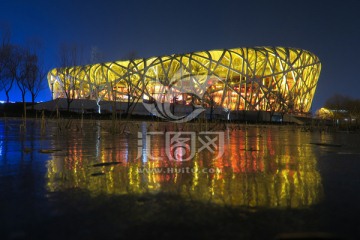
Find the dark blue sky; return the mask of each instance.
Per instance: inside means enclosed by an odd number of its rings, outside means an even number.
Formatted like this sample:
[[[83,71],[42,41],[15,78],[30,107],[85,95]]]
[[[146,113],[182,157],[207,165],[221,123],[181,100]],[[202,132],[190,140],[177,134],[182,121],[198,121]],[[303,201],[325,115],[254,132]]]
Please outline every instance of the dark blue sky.
[[[286,46],[306,49],[316,54],[322,62],[322,70],[313,104],[313,110],[319,108],[333,93],[340,93],[359,98],[360,79],[356,72],[360,67],[360,3],[356,1],[290,1],[229,1],[225,0],[211,1],[160,1],[140,0],[136,1],[104,0],[100,1],[54,0],[29,0],[0,0],[0,22],[10,25],[12,32],[12,42],[23,44],[29,39],[40,39],[43,44],[43,57],[47,70],[56,67],[59,62],[58,50],[61,43],[75,43],[83,49],[84,64],[90,61],[90,47],[96,47],[103,53],[102,61],[110,61],[123,59],[131,52],[135,51],[139,57],[146,57],[194,51],[227,48],[261,46]],[[39,100],[50,100],[50,91],[46,88],[40,95]],[[13,92],[11,100],[16,101],[22,98],[17,92]],[[4,99],[4,95],[0,95],[0,99]]]

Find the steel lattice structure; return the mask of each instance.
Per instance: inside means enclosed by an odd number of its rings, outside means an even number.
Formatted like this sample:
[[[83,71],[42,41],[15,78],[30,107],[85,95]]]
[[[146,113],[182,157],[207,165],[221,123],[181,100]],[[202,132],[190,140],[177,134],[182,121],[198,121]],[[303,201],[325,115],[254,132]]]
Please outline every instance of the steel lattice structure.
[[[50,71],[48,75],[48,82],[54,98],[71,97],[79,99],[87,99],[117,101],[128,101],[136,99],[140,101],[157,98],[164,92],[164,88],[171,86],[174,80],[179,81],[185,77],[194,76],[194,83],[201,84],[206,81],[211,83],[203,99],[197,99],[205,105],[213,104],[229,110],[247,110],[280,111],[309,112],[321,69],[321,64],[317,56],[308,51],[300,49],[279,47],[255,47],[253,48],[240,48],[197,52],[123,61],[119,61],[80,66],[57,68]],[[190,94],[181,94],[175,99],[179,103],[190,104],[194,100]]]

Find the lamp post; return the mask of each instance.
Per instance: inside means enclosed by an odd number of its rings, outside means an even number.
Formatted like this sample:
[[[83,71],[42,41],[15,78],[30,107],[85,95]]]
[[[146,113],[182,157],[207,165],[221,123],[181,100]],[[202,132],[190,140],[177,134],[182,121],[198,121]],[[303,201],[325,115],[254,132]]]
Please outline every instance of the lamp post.
[[[52,80],[51,84],[51,88],[52,100],[54,100],[54,91],[53,87],[54,83]]]

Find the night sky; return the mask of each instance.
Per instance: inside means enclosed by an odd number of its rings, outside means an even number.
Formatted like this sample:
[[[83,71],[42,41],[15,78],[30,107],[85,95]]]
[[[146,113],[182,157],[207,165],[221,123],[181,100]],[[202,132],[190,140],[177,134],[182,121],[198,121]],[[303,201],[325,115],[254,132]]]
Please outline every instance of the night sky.
[[[96,47],[101,54],[101,61],[112,61],[122,59],[134,52],[140,57],[161,56],[175,53],[228,48],[262,46],[280,46],[306,49],[317,55],[322,63],[322,70],[314,100],[312,110],[316,110],[323,105],[326,99],[336,93],[348,95],[356,98],[360,97],[360,79],[357,72],[360,67],[360,3],[356,1],[267,1],[228,1],[224,0],[212,1],[147,1],[143,0],[133,1],[109,1],[43,0],[11,0],[0,0],[0,24],[10,26],[12,33],[11,42],[21,44],[37,39],[42,42],[42,57],[47,71],[59,65],[59,46],[64,43],[81,45],[83,59],[83,63],[90,63],[91,49]],[[37,99],[43,101],[50,100],[51,95],[48,86]],[[21,101],[21,96],[17,91],[13,91],[11,101]],[[0,100],[5,100],[4,94],[0,94]]]

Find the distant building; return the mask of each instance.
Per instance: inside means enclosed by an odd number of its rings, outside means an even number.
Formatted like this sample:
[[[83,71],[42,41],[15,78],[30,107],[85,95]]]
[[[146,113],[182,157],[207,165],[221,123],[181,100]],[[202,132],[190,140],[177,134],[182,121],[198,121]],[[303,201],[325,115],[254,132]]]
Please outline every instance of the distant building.
[[[88,99],[97,101],[138,102],[151,101],[155,99],[162,99],[161,101],[186,105],[199,104],[209,108],[221,108],[227,111],[255,111],[305,113],[310,110],[321,68],[321,64],[317,56],[308,51],[300,49],[279,47],[255,47],[253,48],[242,48],[215,50],[140,59],[102,63],[82,66],[72,66],[52,69],[48,74],[48,83],[53,95],[53,99],[71,97],[78,99]],[[201,94],[202,98],[194,98],[194,94],[188,91],[183,91],[179,88],[173,90],[174,98],[162,97],[174,84],[180,85],[188,90],[192,88],[196,92],[200,86],[207,86],[206,91]]]
[[[318,109],[315,113],[315,117],[319,118],[320,119],[332,119],[334,118],[334,114],[333,110],[329,109],[323,107],[323,108]]]
[[[328,120],[332,120],[334,124],[340,125],[345,124],[353,124],[357,125],[358,121],[358,115],[351,114],[348,110],[340,109],[336,109],[320,108],[320,109],[316,111],[315,116],[316,117],[320,119]]]

